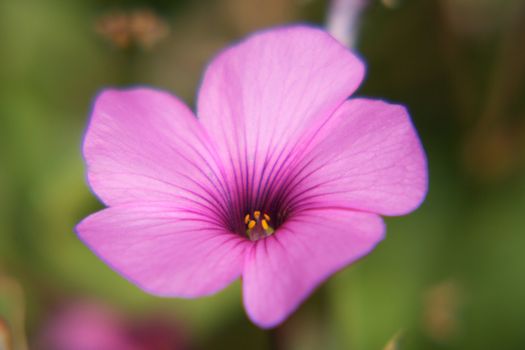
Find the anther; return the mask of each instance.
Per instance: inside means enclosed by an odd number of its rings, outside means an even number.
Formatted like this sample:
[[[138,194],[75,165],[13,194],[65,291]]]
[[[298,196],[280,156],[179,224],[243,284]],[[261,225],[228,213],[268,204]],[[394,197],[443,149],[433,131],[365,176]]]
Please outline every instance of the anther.
[[[255,241],[260,239],[271,235],[274,233],[274,229],[269,223],[271,219],[269,215],[263,212],[257,210],[253,211],[253,215],[247,214],[244,217],[244,221],[246,225],[246,235],[251,239],[249,240]]]

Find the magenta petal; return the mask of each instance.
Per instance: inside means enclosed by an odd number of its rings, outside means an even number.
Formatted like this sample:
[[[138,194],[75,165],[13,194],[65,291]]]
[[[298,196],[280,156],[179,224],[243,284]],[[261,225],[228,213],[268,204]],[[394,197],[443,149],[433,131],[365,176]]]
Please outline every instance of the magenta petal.
[[[181,102],[169,94],[151,89],[142,88],[126,90],[106,90],[97,97],[88,130],[85,137],[83,149],[88,168],[88,179],[94,191],[107,205],[154,200],[171,200],[179,202],[184,201],[197,204],[201,211],[212,211],[223,206],[225,193],[219,181],[220,171],[209,154],[209,141],[202,127],[189,109]]]
[[[258,242],[248,251],[243,275],[244,303],[248,314],[253,321],[260,326],[266,328],[275,326],[284,320],[312,291],[320,283],[336,271],[365,255],[384,237],[384,224],[379,216],[372,214],[332,209],[306,211],[291,219],[272,236]]]
[[[382,101],[363,99],[351,99],[343,104],[334,114],[326,128],[317,137],[324,139],[316,143],[302,163],[301,174],[294,179],[290,196],[301,208],[334,206],[373,212],[385,215],[402,215],[415,209],[422,201],[427,191],[427,168],[425,155],[416,132],[404,107],[387,103]]]
[[[243,265],[245,249],[250,243],[241,237],[224,231],[222,227],[207,217],[192,213],[180,208],[174,208],[172,203],[151,203],[147,205],[126,205],[109,208],[89,216],[77,226],[77,232],[81,239],[103,260],[115,270],[147,292],[161,296],[196,297],[211,294],[223,288],[239,276]]]
[[[358,58],[324,31],[308,26],[291,26],[261,32],[226,50],[214,59],[206,71],[198,97],[198,116],[217,145],[224,164],[230,167],[236,183],[244,183],[245,190],[255,192],[261,184],[268,184],[278,171],[293,159],[292,153],[306,136],[305,130],[319,127],[347,97],[355,91],[364,76],[364,67]]]

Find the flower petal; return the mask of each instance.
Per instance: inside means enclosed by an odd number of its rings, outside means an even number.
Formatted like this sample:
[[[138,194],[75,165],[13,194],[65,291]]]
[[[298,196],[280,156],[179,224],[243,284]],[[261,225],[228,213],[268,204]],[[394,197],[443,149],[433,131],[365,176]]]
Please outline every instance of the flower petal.
[[[88,130],[85,137],[83,149],[88,168],[88,179],[95,193],[108,205],[155,200],[167,200],[192,202],[203,211],[217,211],[222,205],[227,195],[220,181],[220,171],[209,152],[209,141],[202,127],[192,113],[184,104],[168,93],[144,88],[126,90],[106,90],[97,97]]]
[[[291,193],[287,200],[296,203],[296,208],[338,207],[368,211],[386,215],[400,215],[410,212],[419,206],[427,192],[427,168],[425,155],[416,132],[404,107],[380,101],[364,99],[353,99],[346,102],[337,110],[327,126],[318,136],[321,141],[313,145],[305,158],[292,172],[300,168],[300,175],[294,177],[293,181],[285,184]]]
[[[229,165],[231,174],[236,178],[229,180],[238,185],[236,190],[254,194],[271,188],[270,181],[278,175],[279,169],[292,160],[292,152],[306,136],[305,130],[321,125],[346,98],[354,92],[364,76],[364,67],[358,58],[324,31],[308,26],[290,26],[261,32],[226,50],[213,60],[206,72],[198,98],[198,116],[216,144],[225,164]]]
[[[160,296],[195,297],[211,294],[225,287],[240,275],[244,260],[244,252],[249,242],[239,236],[226,232],[220,225],[203,216],[174,207],[172,203],[150,203],[146,205],[131,204],[108,208],[88,217],[77,226],[77,232],[81,239],[104,261],[115,270],[145,291]]]
[[[372,214],[332,209],[306,211],[292,218],[273,235],[256,243],[247,253],[243,278],[243,289],[245,307],[250,318],[261,327],[268,328],[275,326],[284,320],[312,291],[320,283],[336,271],[365,255],[384,237],[384,225],[380,217]]]

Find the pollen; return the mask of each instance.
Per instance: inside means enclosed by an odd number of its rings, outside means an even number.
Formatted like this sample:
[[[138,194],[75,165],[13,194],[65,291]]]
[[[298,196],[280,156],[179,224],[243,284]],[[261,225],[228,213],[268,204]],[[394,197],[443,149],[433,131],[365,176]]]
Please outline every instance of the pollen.
[[[254,211],[253,210],[253,214],[247,213],[244,217],[244,222],[246,225],[246,234],[250,240],[255,241],[263,238],[269,236],[274,233],[274,228],[268,223],[271,221],[271,217],[267,214],[258,210]]]

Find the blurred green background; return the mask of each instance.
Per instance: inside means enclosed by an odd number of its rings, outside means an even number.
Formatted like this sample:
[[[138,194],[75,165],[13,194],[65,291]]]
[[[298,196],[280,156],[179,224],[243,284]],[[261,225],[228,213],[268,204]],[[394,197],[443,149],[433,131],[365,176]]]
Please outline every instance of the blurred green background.
[[[123,345],[113,349],[386,349],[525,349],[525,1],[515,0],[372,0],[362,15],[357,51],[367,63],[367,78],[357,94],[399,102],[408,106],[429,158],[430,188],[426,202],[413,215],[387,219],[388,237],[371,255],[333,276],[282,326],[271,332],[259,330],[244,316],[239,282],[215,296],[196,300],[159,299],[145,294],[106,267],[76,237],[72,229],[79,220],[102,207],[86,186],[80,146],[92,99],[102,87],[144,84],[169,90],[193,105],[203,67],[219,49],[259,28],[298,21],[324,25],[329,2],[317,0],[127,1],[93,0],[1,0],[0,13],[0,341],[15,349],[106,350],[102,347],[59,347],[56,332],[77,322],[82,329],[118,334]]]

